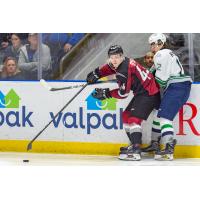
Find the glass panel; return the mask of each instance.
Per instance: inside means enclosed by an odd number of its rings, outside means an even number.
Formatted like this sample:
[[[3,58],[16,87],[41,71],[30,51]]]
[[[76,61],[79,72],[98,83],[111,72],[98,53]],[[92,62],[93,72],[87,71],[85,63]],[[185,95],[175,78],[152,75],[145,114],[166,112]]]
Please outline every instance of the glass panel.
[[[1,79],[14,80],[38,80],[42,78],[47,79],[57,79],[80,80],[84,80],[89,72],[98,66],[102,65],[107,59],[107,50],[111,44],[118,44],[122,46],[127,57],[132,57],[146,68],[150,68],[153,64],[152,59],[153,56],[150,51],[148,40],[150,33],[102,33],[98,34],[84,33],[8,33],[0,33],[0,63]],[[191,75],[194,81],[200,81],[200,33],[167,33],[170,47],[180,59],[186,74]],[[3,60],[7,57],[12,57],[16,59],[16,68],[14,73],[7,75],[3,67]]]
[[[200,80],[200,33],[196,33],[194,34],[193,35],[193,42],[194,52],[194,56],[193,60],[194,58],[193,64],[194,62],[194,81],[199,82]]]
[[[38,79],[42,79],[40,78],[47,79],[51,79],[52,75],[52,61],[51,54],[49,46],[43,43],[43,34],[41,33],[39,34],[38,35],[39,44],[38,47],[38,56],[39,60],[38,71]]]
[[[150,50],[148,42],[149,33],[112,33],[110,34],[106,33],[96,34],[86,34],[85,42],[81,43],[79,49],[75,53],[70,55],[71,57],[66,58],[63,65],[63,74],[59,79],[80,80],[84,80],[89,72],[99,66],[103,64],[107,61],[107,52],[110,45],[114,44],[118,44],[122,46],[124,50],[125,56],[135,58],[142,60],[145,54]]]
[[[19,57],[18,64],[19,68],[25,76],[27,80],[37,80],[38,74],[39,57],[38,46],[39,42],[38,35],[37,33],[30,33],[28,34],[27,43],[21,47]]]
[[[49,78],[53,78],[57,76],[56,75],[60,73],[60,62],[63,57],[70,53],[79,41],[83,38],[85,34],[83,33],[43,33],[42,36],[42,41],[45,45],[49,47],[50,51],[52,68],[51,75]],[[43,77],[45,77],[45,74],[43,69]]]
[[[28,35],[27,33],[3,33],[1,34],[0,35],[1,45],[0,54],[1,76],[1,80],[5,80],[3,79],[10,80],[25,80],[27,79],[26,76],[20,68],[19,69],[18,63],[20,52],[21,47],[23,47],[23,45],[27,43],[27,39]],[[4,62],[4,66],[3,68],[3,64]]]
[[[188,34],[184,33],[172,33],[168,34],[168,36],[170,49],[174,51],[174,53],[178,56],[181,63],[184,69],[185,73],[185,74],[189,75],[190,74],[189,65],[189,55],[188,38]]]

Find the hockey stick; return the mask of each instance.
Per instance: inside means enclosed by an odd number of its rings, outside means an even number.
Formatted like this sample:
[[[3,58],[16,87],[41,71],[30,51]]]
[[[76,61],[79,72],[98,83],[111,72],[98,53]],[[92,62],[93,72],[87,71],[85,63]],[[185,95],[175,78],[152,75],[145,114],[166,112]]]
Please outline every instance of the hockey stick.
[[[59,88],[51,87],[48,83],[48,82],[43,79],[41,79],[40,82],[40,84],[48,90],[51,91],[57,91],[61,90],[72,89],[82,87],[86,84],[84,84],[71,86],[65,87],[57,87]],[[97,84],[102,83],[106,83],[110,82],[111,83],[116,82],[116,79],[114,79],[107,81],[102,81],[94,83]]]
[[[67,103],[66,105],[65,103],[65,105],[54,117],[39,133],[30,141],[27,147],[27,151],[31,150],[32,148],[32,143],[37,139],[39,135],[41,135],[46,128],[53,122],[56,118],[69,104],[80,94],[83,89],[84,91],[84,88],[88,86],[88,83],[87,83],[71,98]]]
[[[55,88],[50,86],[47,82],[48,81],[46,81],[43,79],[40,80],[41,85],[50,91],[56,91],[70,89],[81,87],[82,87],[86,84],[78,85],[71,86],[65,87]]]
[[[46,131],[46,129],[55,119],[59,114],[60,113],[76,98],[81,92],[81,91],[90,84],[86,83],[87,84],[83,85],[83,87],[70,99],[67,103],[54,117],[39,133],[31,140],[27,146],[27,151],[31,150],[32,148],[32,144],[38,137],[38,136],[42,134],[45,129]],[[95,83],[95,84],[104,83],[110,82],[114,82],[117,80],[115,79],[108,81],[104,81]]]

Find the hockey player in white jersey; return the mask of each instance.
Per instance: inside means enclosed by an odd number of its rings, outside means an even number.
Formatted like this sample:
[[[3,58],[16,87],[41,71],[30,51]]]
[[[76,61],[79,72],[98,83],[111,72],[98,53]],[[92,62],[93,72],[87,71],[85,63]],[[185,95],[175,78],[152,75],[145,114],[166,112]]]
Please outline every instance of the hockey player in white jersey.
[[[155,78],[157,82],[163,90],[163,98],[162,96],[160,107],[158,111],[154,116],[153,124],[152,129],[152,140],[150,145],[142,150],[144,152],[155,151],[155,160],[173,160],[174,148],[176,144],[176,140],[174,138],[174,131],[172,123],[175,117],[179,110],[186,102],[188,100],[191,88],[191,84],[192,80],[191,77],[184,74],[184,70],[178,58],[171,50],[167,48],[166,40],[166,36],[163,34],[154,33],[149,37],[149,41],[150,47],[152,52],[155,53],[154,58],[154,64],[151,71],[155,70]],[[160,150],[159,146],[160,138],[163,145],[164,143],[164,148]]]

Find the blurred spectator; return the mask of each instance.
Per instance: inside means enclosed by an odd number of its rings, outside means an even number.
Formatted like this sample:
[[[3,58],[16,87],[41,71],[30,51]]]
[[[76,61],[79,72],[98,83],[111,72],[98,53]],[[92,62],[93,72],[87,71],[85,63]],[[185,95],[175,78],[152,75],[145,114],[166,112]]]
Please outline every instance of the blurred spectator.
[[[42,41],[50,47],[52,60],[52,65],[53,69],[57,69],[59,66],[60,61],[63,56],[72,49],[73,46],[75,45],[83,38],[84,34],[84,33],[45,33],[43,34],[42,35]]]
[[[145,56],[144,59],[144,63],[145,63],[144,67],[148,68],[148,69],[152,67],[153,63],[153,59],[154,55],[152,52],[148,52]]]
[[[11,36],[11,45],[8,46],[5,50],[5,55],[3,56],[8,57],[14,57],[18,62],[19,57],[20,49],[23,45],[22,42],[22,34],[18,33],[12,33]]]
[[[184,69],[186,75],[190,75],[189,70],[189,59],[191,59],[189,56],[189,50],[188,45],[185,44],[185,38],[183,33],[170,33],[168,37],[169,41],[170,48],[172,49],[179,58],[180,62],[181,62]],[[194,66],[194,80],[196,81],[200,81],[200,61],[198,54],[195,48],[191,49],[193,50],[194,56],[193,60]]]
[[[15,58],[11,57],[7,57],[7,59],[6,57],[3,63],[3,66],[1,74],[0,73],[1,80],[25,80],[25,77],[19,69],[17,65],[17,62]]]
[[[170,48],[174,50],[174,51],[179,49],[180,48],[185,46],[185,41],[184,34],[182,33],[170,33],[168,37]]]
[[[66,53],[71,50],[72,47],[74,46],[83,38],[84,34],[85,33],[69,33],[67,34],[68,36],[68,40],[65,42],[64,47],[64,52]]]
[[[50,50],[48,46],[44,44],[41,44],[39,47],[39,38],[37,33],[30,33],[28,36],[28,40],[29,44],[27,44],[22,47],[21,46],[20,53],[18,63],[20,69],[26,73],[28,78],[33,80],[37,79],[38,70],[38,66],[42,68],[42,72],[43,78],[50,78],[51,72],[51,59]]]
[[[7,48],[10,42],[10,38],[11,34],[9,33],[1,33],[0,36],[0,50],[3,50]]]
[[[149,69],[151,68],[153,64],[153,60],[154,54],[151,52],[147,52],[145,56],[139,58],[135,58],[136,61],[146,68]]]
[[[0,33],[0,68],[4,67],[3,66],[3,60],[5,56],[5,50],[8,46],[10,41],[10,34],[8,33]]]

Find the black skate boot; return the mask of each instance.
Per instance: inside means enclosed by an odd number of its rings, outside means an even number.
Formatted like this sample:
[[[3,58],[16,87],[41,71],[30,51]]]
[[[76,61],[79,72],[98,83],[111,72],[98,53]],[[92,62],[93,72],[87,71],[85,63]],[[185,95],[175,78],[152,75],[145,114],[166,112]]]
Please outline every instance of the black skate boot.
[[[145,153],[143,154],[148,153],[146,154],[156,152],[160,150],[160,141],[161,137],[160,136],[156,142],[156,140],[152,140],[149,146],[145,147],[146,148],[141,148],[142,153]]]
[[[120,147],[120,153],[127,153],[128,149],[132,148],[132,145],[134,144],[130,144],[130,145],[124,147]]]
[[[155,154],[154,159],[156,160],[165,161],[169,161],[173,160],[174,149],[177,142],[176,138],[175,140],[174,138],[173,141],[168,143],[165,145],[165,149],[163,150],[162,150],[155,152]]]
[[[127,151],[130,147],[131,145],[132,147],[132,143],[128,144],[130,145],[124,147],[120,147],[120,153],[126,153]],[[131,141],[131,139],[130,132],[126,131],[126,133],[130,141]]]
[[[121,160],[136,161],[141,160],[141,150],[139,146],[137,145],[133,145],[133,144],[127,147],[123,147],[123,149],[121,147],[120,149],[119,157],[117,157]],[[123,150],[122,152],[121,149]]]

